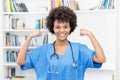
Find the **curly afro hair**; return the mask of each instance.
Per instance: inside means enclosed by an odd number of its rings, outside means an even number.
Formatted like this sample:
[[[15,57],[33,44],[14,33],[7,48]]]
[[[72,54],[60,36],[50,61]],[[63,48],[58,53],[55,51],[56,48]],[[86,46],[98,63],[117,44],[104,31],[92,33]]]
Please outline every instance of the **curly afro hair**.
[[[69,22],[71,29],[70,33],[73,32],[77,25],[77,18],[75,13],[74,12],[74,11],[67,7],[63,6],[58,6],[60,7],[57,7],[53,9],[49,12],[49,14],[46,18],[46,25],[49,31],[53,34],[54,34],[53,27],[54,29],[54,21],[57,20],[61,21],[62,22]]]

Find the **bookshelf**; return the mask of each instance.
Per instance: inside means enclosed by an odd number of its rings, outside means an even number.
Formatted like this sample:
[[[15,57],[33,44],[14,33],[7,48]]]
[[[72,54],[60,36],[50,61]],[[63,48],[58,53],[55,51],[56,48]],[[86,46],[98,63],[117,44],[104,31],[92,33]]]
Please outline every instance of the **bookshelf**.
[[[117,0],[116,1],[116,3],[114,3],[114,0],[96,0],[98,2],[90,2],[90,5],[88,2],[91,0],[78,0],[79,4],[78,2],[78,6],[80,10],[75,10],[76,15],[77,13],[78,21],[78,26],[76,30],[69,36],[69,40],[72,41],[81,42],[86,44],[91,48],[93,48],[90,43],[89,39],[84,38],[86,37],[81,37],[78,35],[81,27],[89,29],[94,32],[95,35],[103,47],[104,51],[105,49],[105,53],[107,60],[107,61],[100,70],[105,71],[111,71],[115,75],[115,79],[118,79],[117,72],[116,61],[117,51],[119,50],[116,50],[116,41],[118,42],[116,38],[116,32],[117,28],[116,27],[120,25],[115,25],[120,22],[116,22],[117,18],[116,19],[117,15],[116,14],[118,10],[116,7]],[[1,48],[0,52],[3,52],[0,54],[2,58],[3,57],[0,61],[2,62],[1,65],[2,65],[1,68],[2,73],[0,73],[0,75],[3,75],[0,78],[0,80],[10,80],[6,78],[4,78],[8,76],[8,68],[15,68],[17,77],[18,76],[23,76],[27,77],[23,79],[27,80],[29,78],[35,78],[35,74],[33,70],[25,71],[21,71],[18,65],[14,62],[7,62],[7,51],[11,51],[12,52],[16,51],[16,53],[20,50],[21,46],[6,46],[6,34],[13,35],[17,35],[21,36],[28,35],[28,34],[36,29],[37,20],[40,20],[41,18],[45,18],[52,6],[56,7],[59,6],[59,2],[60,1],[68,1],[68,2],[61,3],[61,5],[65,5],[69,6],[70,3],[67,3],[70,1],[66,0],[56,0],[58,3],[57,2],[53,2],[58,5],[52,5],[53,3],[48,2],[51,1],[55,1],[53,0],[40,0],[30,1],[26,0],[22,1],[23,4],[24,2],[26,6],[28,10],[29,11],[7,11],[5,4],[7,0],[1,0],[0,3],[3,5],[0,5],[0,28],[1,32],[0,36],[2,45],[0,47]],[[26,27],[25,28],[21,27],[24,29],[16,29],[15,26],[13,30],[12,27],[9,27],[12,23],[12,20],[10,19],[14,19],[18,20],[19,18],[19,24]],[[47,33],[48,35],[48,42],[52,43],[55,39],[55,36],[49,33],[48,32],[44,27],[43,29],[41,29],[44,34],[44,35],[41,40],[43,40],[44,36],[46,36]],[[29,49],[33,49],[38,46],[42,45],[42,43],[38,44],[40,45],[30,46]],[[108,3],[107,1],[111,1],[112,2],[111,6],[107,7],[106,7]],[[17,3],[21,3],[21,0],[16,0],[14,0],[19,2]],[[103,1],[106,1],[104,4]],[[42,3],[40,6],[39,3]],[[13,25],[17,25],[15,24],[13,24]],[[77,38],[80,37],[80,39]],[[89,6],[84,6],[87,5]],[[33,73],[32,75],[30,74]]]
[[[3,22],[2,33],[3,33],[2,37],[3,41],[4,39],[2,48],[3,50],[3,59],[4,59],[3,63],[4,69],[3,67],[4,72],[3,74],[3,78],[9,80],[7,79],[12,79],[7,77],[11,77],[12,69],[14,70],[15,76],[22,76],[26,78],[27,77],[31,78],[35,78],[35,75],[30,77],[27,75],[23,73],[25,73],[25,71],[20,73],[20,69],[18,65],[16,64],[17,58],[19,51],[25,40],[28,34],[29,34],[36,29],[41,29],[42,33],[43,33],[41,37],[37,37],[31,40],[31,41],[30,45],[29,50],[33,49],[38,46],[42,46],[40,45],[48,43],[48,33],[44,24],[45,22],[44,20],[45,14],[36,13],[38,14],[26,13],[24,14],[20,12],[16,13],[6,13],[6,12],[2,14],[3,19],[2,22],[3,20],[2,24]],[[42,20],[42,22],[40,25],[40,21],[39,22],[39,23],[36,22],[39,21],[37,20]],[[32,71],[28,73],[33,73],[33,71]],[[24,75],[21,75],[21,73],[24,74]],[[13,69],[14,68],[16,69]]]

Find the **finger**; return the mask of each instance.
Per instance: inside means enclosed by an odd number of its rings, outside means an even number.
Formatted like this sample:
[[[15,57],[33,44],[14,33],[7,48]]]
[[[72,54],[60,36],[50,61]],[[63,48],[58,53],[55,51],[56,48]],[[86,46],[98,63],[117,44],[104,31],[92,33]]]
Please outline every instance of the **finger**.
[[[80,31],[80,36],[83,36],[82,31]]]
[[[39,31],[39,36],[41,36],[42,35],[42,31],[40,29]]]

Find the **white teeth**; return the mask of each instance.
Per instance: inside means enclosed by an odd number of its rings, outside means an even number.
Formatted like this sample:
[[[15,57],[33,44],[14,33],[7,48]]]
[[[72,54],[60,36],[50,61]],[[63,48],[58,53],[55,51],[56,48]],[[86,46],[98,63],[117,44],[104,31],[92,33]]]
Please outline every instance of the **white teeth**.
[[[65,36],[65,34],[60,34],[61,37]]]

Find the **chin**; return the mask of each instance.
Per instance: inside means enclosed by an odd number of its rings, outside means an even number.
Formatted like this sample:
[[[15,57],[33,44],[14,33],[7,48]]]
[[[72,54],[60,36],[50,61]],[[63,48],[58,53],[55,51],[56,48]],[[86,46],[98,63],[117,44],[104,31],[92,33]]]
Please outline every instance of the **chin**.
[[[57,39],[61,41],[63,41],[67,40],[67,37],[58,37]]]
[[[62,39],[64,38],[59,39],[61,38],[58,39],[62,41],[68,40],[67,39],[67,38]]]

